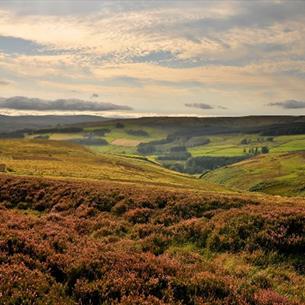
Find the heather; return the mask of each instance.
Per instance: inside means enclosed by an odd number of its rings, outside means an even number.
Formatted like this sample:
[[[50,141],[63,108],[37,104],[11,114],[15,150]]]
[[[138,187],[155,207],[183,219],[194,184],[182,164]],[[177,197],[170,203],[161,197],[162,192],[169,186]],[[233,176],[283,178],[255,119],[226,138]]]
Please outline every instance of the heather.
[[[0,183],[0,303],[5,304],[157,304],[197,305],[202,304],[243,304],[256,305],[305,304],[304,290],[305,213],[304,201],[300,199],[290,199],[268,196],[256,196],[189,191],[166,187],[148,187],[142,188],[138,185],[109,182],[82,182],[8,176],[1,175]]]

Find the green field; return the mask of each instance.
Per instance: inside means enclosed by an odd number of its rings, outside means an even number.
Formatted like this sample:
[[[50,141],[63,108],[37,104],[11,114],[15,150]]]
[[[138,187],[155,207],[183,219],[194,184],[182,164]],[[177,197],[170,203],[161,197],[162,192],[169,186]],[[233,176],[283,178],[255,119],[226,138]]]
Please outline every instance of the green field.
[[[158,120],[142,119],[138,120],[125,120],[85,125],[82,132],[68,133],[46,133],[50,140],[55,140],[59,142],[68,142],[86,138],[89,134],[93,134],[95,139],[102,139],[107,141],[108,145],[87,145],[85,151],[93,156],[103,158],[115,158],[129,157],[128,162],[134,162],[134,158],[141,157],[154,162],[162,166],[182,172],[194,174],[198,177],[207,170],[211,172],[204,175],[204,179],[231,188],[250,191],[257,191],[283,195],[304,195],[302,188],[304,177],[302,173],[304,160],[302,152],[305,148],[305,135],[263,136],[259,133],[242,133],[243,127],[238,133],[218,134],[208,134],[198,135],[198,129],[194,131],[194,136],[186,127],[187,133],[179,133],[180,123],[175,121],[176,125],[171,125],[170,121],[162,120],[157,124]],[[240,158],[230,163],[237,162],[243,158],[248,160],[236,164],[220,167],[216,164],[215,168],[206,168],[195,165],[191,168],[188,161],[199,157],[208,157],[219,158]],[[177,159],[171,150],[177,147],[185,147],[185,151],[190,155],[184,159]],[[138,149],[139,143],[147,143],[147,145],[154,145],[154,153],[141,154]],[[109,178],[107,174],[103,174],[93,167],[93,170],[86,169],[92,179]],[[129,179],[128,174],[114,171],[112,176],[116,179]],[[266,155],[261,155],[262,147],[267,147],[270,152]],[[100,129],[108,130],[104,135],[94,135]],[[147,134],[141,135],[130,134],[130,131],[140,131]],[[34,138],[42,133],[27,135],[27,138]],[[79,177],[76,170],[71,170],[72,176]],[[168,181],[168,178],[163,179],[159,177],[159,181]],[[171,156],[167,159],[160,159],[164,156]],[[166,140],[173,135],[176,135],[170,140]],[[143,179],[136,174],[138,180]],[[122,126],[118,127],[118,121]],[[202,145],[206,139],[208,141]]]
[[[144,158],[134,157],[120,156],[96,153],[82,146],[62,141],[38,140],[0,140],[0,164],[5,164],[7,168],[7,172],[18,175],[43,176],[48,177],[69,178],[99,180],[105,180],[146,184],[165,185],[176,187],[191,188],[197,188],[203,190],[224,190],[223,187],[204,182],[191,176],[171,171],[164,168]]]
[[[208,174],[204,175],[203,179],[212,182],[222,184],[228,187],[251,191],[257,191],[271,194],[290,195],[294,195],[305,196],[305,152],[295,152],[293,153],[273,153],[266,155],[261,155],[247,160],[209,172]]]
[[[210,144],[196,146],[187,148],[193,157],[202,156],[241,156],[246,154],[250,148],[269,146],[270,152],[274,153],[300,151],[305,150],[305,135],[294,135],[273,137],[273,141],[266,141],[267,137],[262,137],[257,134],[228,134],[230,135],[204,136],[210,140]],[[137,146],[136,142],[141,143],[145,143],[166,138],[169,133],[168,131],[159,129],[145,127],[134,125],[126,125],[125,128],[120,129],[110,124],[105,124],[104,128],[109,128],[111,131],[101,138],[105,139],[109,144],[109,145],[93,147],[92,145],[91,148],[99,152],[113,153],[118,154],[133,154],[137,153]],[[71,140],[83,138],[87,132],[91,132],[97,129],[92,127],[90,128],[86,128],[84,132],[78,133],[68,133],[58,134],[60,133],[47,134],[51,140]],[[149,136],[139,136],[131,135],[126,132],[128,129],[143,130],[147,132]],[[251,144],[243,145],[239,143],[244,139],[251,140]],[[165,150],[178,143],[163,145]],[[135,145],[129,145],[127,140],[135,141]],[[38,135],[29,135],[28,138],[33,138]],[[115,144],[114,142],[122,140],[122,143]],[[182,140],[181,145],[185,144]],[[201,137],[193,137],[195,139]],[[124,140],[128,143],[124,144]]]

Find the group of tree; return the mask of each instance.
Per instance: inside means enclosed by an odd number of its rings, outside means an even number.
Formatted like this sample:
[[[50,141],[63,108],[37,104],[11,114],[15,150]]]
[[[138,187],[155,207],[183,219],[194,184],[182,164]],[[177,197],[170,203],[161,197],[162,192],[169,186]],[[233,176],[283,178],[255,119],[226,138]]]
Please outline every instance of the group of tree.
[[[106,134],[111,132],[111,129],[107,128],[98,128],[100,129],[96,129],[91,132],[96,136],[98,136],[102,137],[106,135]]]
[[[137,152],[144,155],[147,155],[155,153],[157,150],[158,146],[166,144],[169,144],[175,141],[176,139],[174,136],[170,135],[168,135],[165,139],[151,141],[147,143],[140,143],[137,147]]]
[[[239,162],[248,158],[247,156],[229,157],[225,157],[201,156],[199,157],[192,157],[188,158],[185,164],[177,163],[164,163],[163,165],[167,168],[180,172],[192,174],[197,174],[206,172],[221,167],[235,163]]]
[[[251,147],[247,150],[248,149],[244,148],[244,153],[247,154],[251,155],[266,154],[270,152],[268,151],[270,151],[268,146],[261,146],[263,147],[258,148],[260,147]]]
[[[83,128],[79,127],[63,127],[59,126],[57,127],[51,128],[47,128],[36,130],[32,130],[32,132],[28,131],[27,133],[41,134],[50,133],[78,133],[83,132]]]
[[[119,129],[123,129],[125,126],[123,123],[119,122],[117,122],[115,126],[115,127]]]
[[[185,172],[192,174],[199,173],[201,173],[207,170],[214,170],[214,169],[228,165],[239,162],[246,159],[248,157],[242,156],[231,157],[223,156],[218,157],[212,156],[201,156],[199,157],[193,157],[187,160],[186,164],[185,165]]]
[[[175,152],[170,152],[165,154],[161,156],[158,156],[158,160],[162,161],[167,160],[185,161],[189,159],[193,155],[187,151],[179,151]]]

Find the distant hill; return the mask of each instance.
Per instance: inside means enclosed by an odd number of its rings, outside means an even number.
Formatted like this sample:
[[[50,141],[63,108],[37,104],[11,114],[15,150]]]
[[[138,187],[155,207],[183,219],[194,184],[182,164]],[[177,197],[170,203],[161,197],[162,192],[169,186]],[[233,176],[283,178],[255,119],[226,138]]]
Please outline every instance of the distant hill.
[[[229,133],[236,133],[240,132],[245,133],[255,133],[264,132],[268,126],[268,129],[280,126],[289,126],[296,123],[298,127],[305,126],[305,116],[246,116],[244,117],[184,117],[146,117],[135,119],[122,119],[110,120],[107,124],[114,123],[112,124],[122,123],[128,125],[143,127],[161,128],[171,133],[178,135],[191,136]],[[103,126],[105,122],[89,122],[81,126],[86,127],[92,127]]]
[[[16,131],[22,129],[36,129],[52,127],[57,125],[76,124],[92,122],[98,122],[98,123],[108,120],[105,118],[97,116],[85,115],[58,115],[26,116],[10,116],[0,115],[0,133]]]

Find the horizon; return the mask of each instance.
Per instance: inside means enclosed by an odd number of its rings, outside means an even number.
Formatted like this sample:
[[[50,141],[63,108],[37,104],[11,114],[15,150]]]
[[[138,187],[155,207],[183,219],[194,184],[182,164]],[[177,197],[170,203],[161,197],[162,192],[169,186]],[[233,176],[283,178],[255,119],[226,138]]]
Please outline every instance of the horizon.
[[[268,1],[264,2],[226,1],[136,1],[74,1],[64,0],[59,3],[39,0],[35,1],[0,1],[0,114],[32,115],[55,114],[95,114],[101,116],[115,115],[125,117],[158,116],[187,116],[210,117],[262,115],[305,115],[305,99],[304,95],[305,79],[305,19],[305,1]]]

